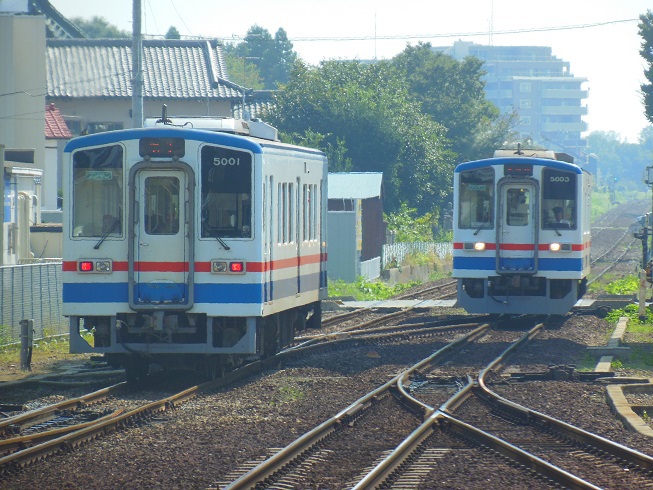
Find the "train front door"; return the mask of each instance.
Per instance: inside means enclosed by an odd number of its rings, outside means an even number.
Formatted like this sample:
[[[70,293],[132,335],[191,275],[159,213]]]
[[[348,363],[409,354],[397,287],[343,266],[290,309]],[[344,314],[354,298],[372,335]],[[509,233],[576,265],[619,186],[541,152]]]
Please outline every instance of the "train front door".
[[[536,186],[531,183],[520,183],[506,182],[499,188],[499,209],[500,217],[497,228],[497,258],[496,269],[497,273],[517,273],[534,274],[537,270],[537,253],[538,247],[536,242],[537,218],[536,202],[537,204]]]
[[[194,262],[192,240],[192,180],[183,168],[152,169],[145,166],[140,169],[136,168],[130,175],[131,193],[130,243],[129,258],[130,306],[135,309],[189,309],[193,302],[193,278]]]

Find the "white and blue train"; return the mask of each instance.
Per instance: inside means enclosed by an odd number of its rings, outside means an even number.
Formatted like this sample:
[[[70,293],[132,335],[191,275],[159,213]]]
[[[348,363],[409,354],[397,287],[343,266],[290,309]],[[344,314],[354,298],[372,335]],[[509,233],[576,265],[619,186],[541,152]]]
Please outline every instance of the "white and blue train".
[[[110,364],[125,367],[129,379],[138,379],[147,374],[150,365],[199,368],[214,377],[250,359],[270,356],[291,342],[296,331],[321,324],[321,301],[327,297],[326,259],[327,159],[319,150],[279,143],[276,130],[263,122],[232,119],[169,118],[148,121],[145,128],[107,132],[72,139],[65,148],[64,193],[63,300],[64,315],[70,318],[70,353],[103,353]]]
[[[519,149],[515,150],[498,150],[492,158],[458,164],[454,174],[453,277],[457,278],[457,305],[472,313],[525,314],[566,314],[585,293],[590,266],[590,217],[591,175],[574,163],[569,155],[540,150]]]

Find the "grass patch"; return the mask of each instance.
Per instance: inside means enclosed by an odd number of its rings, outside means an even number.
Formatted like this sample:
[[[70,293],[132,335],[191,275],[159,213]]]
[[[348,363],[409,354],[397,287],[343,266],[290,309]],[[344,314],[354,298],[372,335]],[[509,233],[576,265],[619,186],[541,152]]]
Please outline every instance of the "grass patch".
[[[593,372],[595,369],[597,364],[597,360],[595,356],[591,355],[590,353],[586,353],[580,361],[576,365],[576,370],[583,372]]]
[[[296,402],[302,400],[306,395],[304,391],[299,388],[295,386],[285,385],[279,386],[278,392],[275,396],[274,399],[269,402],[270,406],[275,406],[280,405],[286,403]]]
[[[642,319],[639,318],[639,306],[636,304],[630,304],[626,308],[611,311],[606,318],[607,321],[615,325],[621,317],[628,317],[627,329],[628,339],[628,345],[631,349],[630,359],[617,360],[613,362],[612,369],[627,369],[647,371],[653,370],[653,313],[650,308],[646,308],[646,316]]]
[[[67,353],[69,352],[69,342],[67,337],[63,339],[58,339],[42,340],[33,343],[33,357],[37,352],[44,355],[51,355]],[[9,359],[14,358],[20,354],[21,347],[21,343],[12,343],[14,344],[4,346],[0,350],[0,362],[4,362]]]
[[[67,336],[56,337],[41,339],[34,342],[32,352],[32,363],[42,360],[51,360],[55,358],[65,359],[71,356],[70,351],[69,340]],[[20,363],[20,359],[21,343],[14,343],[0,347],[0,365],[16,363]],[[92,334],[83,335],[87,341],[92,342]]]
[[[638,293],[639,289],[639,278],[634,275],[615,280],[606,285],[605,290],[607,294],[628,295]]]
[[[649,308],[646,309],[646,314],[643,320],[639,318],[639,305],[635,304],[629,304],[624,308],[611,311],[606,317],[606,321],[615,325],[621,317],[628,317],[628,333],[640,331],[640,328],[644,328],[648,330],[649,334],[653,331],[653,314]]]
[[[402,284],[390,285],[381,281],[368,281],[360,275],[354,283],[347,283],[343,280],[329,281],[328,286],[328,291],[329,297],[352,297],[357,301],[383,300],[394,296],[407,289],[422,284],[418,281],[413,281]]]

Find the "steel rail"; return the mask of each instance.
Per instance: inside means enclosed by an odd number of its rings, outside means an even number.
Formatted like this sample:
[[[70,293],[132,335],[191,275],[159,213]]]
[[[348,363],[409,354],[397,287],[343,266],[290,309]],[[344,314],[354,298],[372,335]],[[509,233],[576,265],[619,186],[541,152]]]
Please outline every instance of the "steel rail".
[[[112,419],[125,412],[122,408],[110,414],[100,417],[95,420],[58,428],[39,433],[5,439],[0,441],[0,453],[7,453],[18,450],[29,445],[39,444],[45,441],[53,439],[74,431],[88,427],[103,421]]]
[[[269,478],[284,468],[292,464],[318,443],[336,431],[340,427],[361,416],[363,412],[383,397],[387,396],[406,373],[414,373],[429,364],[476,339],[489,328],[489,324],[483,324],[466,335],[448,344],[427,358],[421,361],[376,389],[362,397],[332,417],[294,441],[280,451],[223,488],[223,490],[236,490],[255,487],[257,483]]]
[[[400,472],[418,450],[437,429],[449,430],[466,438],[470,438],[480,444],[491,448],[526,467],[571,489],[597,489],[600,488],[556,466],[488,433],[456,419],[449,413],[472,395],[476,385],[470,378],[466,386],[438,409],[426,406],[425,411],[431,415],[409,437],[354,486],[354,490],[367,490],[373,488],[385,488],[396,472]],[[510,354],[537,335],[544,324],[538,324],[491,362],[482,372],[487,372],[503,363]],[[405,396],[412,396],[404,392]]]
[[[403,387],[404,383],[408,378],[402,373],[403,382],[398,384],[403,398],[414,406],[420,407],[428,417],[414,432],[364,477],[357,484],[354,488],[359,489],[377,488],[389,480],[394,472],[401,468],[412,456],[420,446],[433,432],[434,428],[445,416],[447,411],[453,410],[461,404],[472,395],[473,382],[470,377],[466,386],[447,401],[438,409],[427,405],[418,400],[412,395],[406,392]],[[539,324],[530,330],[497,357],[489,364],[495,366],[508,356],[512,351],[525,343],[539,333],[544,324]]]
[[[0,434],[6,434],[14,427],[21,427],[34,424],[51,419],[55,416],[55,412],[61,410],[76,410],[87,405],[100,401],[126,386],[127,382],[122,382],[82,396],[66,400],[21,414],[10,417],[0,420]]]
[[[176,404],[193,397],[200,391],[200,385],[197,385],[171,396],[147,404],[116,416],[110,419],[103,419],[83,428],[69,433],[54,439],[15,452],[0,459],[0,474],[10,472],[18,465],[24,466],[56,452],[78,446],[103,434],[122,426],[126,426],[139,419],[148,417],[152,414],[174,408]]]
[[[647,471],[653,471],[653,457],[647,455],[598,435],[594,434],[552,417],[528,408],[506,399],[489,389],[485,383],[485,376],[490,370],[486,370],[480,374],[476,388],[483,398],[490,399],[494,405],[517,416],[522,420],[528,421],[529,425],[545,426],[574,441],[584,445],[588,445],[628,462],[632,463]]]
[[[330,326],[341,321],[355,317],[374,310],[373,304],[372,306],[347,312],[327,318],[322,321],[322,327]],[[421,291],[406,294],[397,296],[390,299],[395,299],[399,300],[411,297],[416,295],[428,293],[440,289],[456,285],[456,281],[451,281],[451,282],[428,287]]]

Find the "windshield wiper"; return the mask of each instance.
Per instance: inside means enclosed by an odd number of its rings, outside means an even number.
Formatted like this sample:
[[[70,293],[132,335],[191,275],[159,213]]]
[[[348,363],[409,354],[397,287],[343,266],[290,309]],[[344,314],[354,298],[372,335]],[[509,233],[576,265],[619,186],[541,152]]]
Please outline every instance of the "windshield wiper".
[[[110,234],[111,234],[120,223],[120,219],[116,218],[114,222],[111,226],[102,236],[99,241],[98,241],[94,247],[95,250],[99,249],[101,245],[105,240],[108,236]]]
[[[225,250],[230,250],[230,247],[226,244],[223,239],[216,234],[218,233],[213,232],[210,228],[206,227],[205,227],[206,232],[212,237],[216,239]]]

